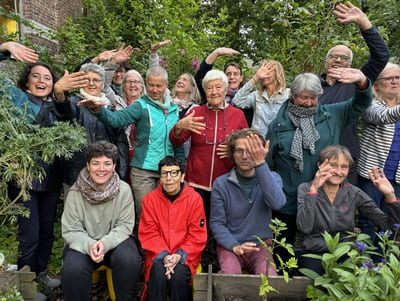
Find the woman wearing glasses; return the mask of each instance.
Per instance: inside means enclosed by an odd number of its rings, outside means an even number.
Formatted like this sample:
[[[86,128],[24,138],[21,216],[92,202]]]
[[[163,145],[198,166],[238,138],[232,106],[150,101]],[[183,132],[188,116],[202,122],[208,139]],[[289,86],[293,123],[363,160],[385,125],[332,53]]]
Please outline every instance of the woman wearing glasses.
[[[212,185],[215,179],[232,169],[233,163],[228,160],[227,155],[227,150],[226,139],[232,131],[248,127],[244,114],[241,110],[230,105],[225,102],[225,98],[228,86],[228,80],[224,72],[217,70],[211,70],[205,76],[202,83],[204,89],[206,93],[207,103],[201,106],[196,107],[184,118],[180,120],[170,132],[169,138],[172,144],[176,146],[180,146],[191,137],[191,146],[187,162],[186,181],[200,193],[203,198],[207,217],[208,219],[210,210],[209,203]]]
[[[84,99],[90,99],[99,101],[109,108],[114,110],[115,108],[110,101],[102,91],[104,86],[105,74],[104,68],[96,64],[88,63],[81,66],[80,71],[84,71],[88,82],[87,85],[80,89],[79,94],[74,95],[69,98],[73,112],[74,117],[80,125],[84,127],[87,133],[87,139],[89,144],[102,140],[112,143],[118,147],[119,154],[119,158],[116,169],[121,179],[126,181],[128,177],[128,161],[129,157],[128,150],[128,143],[124,127],[118,128],[113,128],[106,125],[95,116],[89,108],[77,105],[77,103]],[[79,173],[86,163],[84,151],[73,154],[75,155],[65,163],[64,181],[67,189],[74,183]],[[55,86],[55,94],[56,98],[61,101],[67,97],[64,90]]]
[[[363,128],[360,144],[360,154],[358,168],[358,186],[368,194],[376,203],[381,210],[386,211],[386,206],[383,194],[376,188],[368,177],[368,171],[374,166],[383,168],[385,175],[394,187],[395,191],[396,197],[400,197],[400,94],[400,67],[398,64],[388,63],[378,77],[373,86],[374,98],[372,105],[362,114]],[[363,232],[369,234],[373,240],[375,230],[373,224],[368,220],[361,216],[359,222],[359,226]]]

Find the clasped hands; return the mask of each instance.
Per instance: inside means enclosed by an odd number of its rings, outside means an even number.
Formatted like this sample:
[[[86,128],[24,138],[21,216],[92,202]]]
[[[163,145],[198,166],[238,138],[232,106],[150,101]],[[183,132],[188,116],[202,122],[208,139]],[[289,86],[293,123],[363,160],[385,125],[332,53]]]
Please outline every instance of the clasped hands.
[[[170,254],[166,255],[163,259],[164,266],[166,271],[165,274],[168,280],[171,279],[171,275],[174,274],[174,269],[181,259],[181,255],[174,253],[176,254]]]

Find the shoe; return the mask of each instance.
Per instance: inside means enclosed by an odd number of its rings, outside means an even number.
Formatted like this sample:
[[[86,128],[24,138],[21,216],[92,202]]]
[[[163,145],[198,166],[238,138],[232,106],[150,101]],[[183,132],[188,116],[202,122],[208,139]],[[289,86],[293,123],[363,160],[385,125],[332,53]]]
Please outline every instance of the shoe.
[[[56,278],[52,278],[48,275],[46,271],[42,271],[44,272],[40,272],[36,278],[36,282],[40,283],[38,284],[43,284],[45,287],[53,289],[58,287],[61,285],[61,281],[60,280]]]
[[[45,301],[47,300],[47,296],[40,292],[37,292],[35,300],[38,301]]]

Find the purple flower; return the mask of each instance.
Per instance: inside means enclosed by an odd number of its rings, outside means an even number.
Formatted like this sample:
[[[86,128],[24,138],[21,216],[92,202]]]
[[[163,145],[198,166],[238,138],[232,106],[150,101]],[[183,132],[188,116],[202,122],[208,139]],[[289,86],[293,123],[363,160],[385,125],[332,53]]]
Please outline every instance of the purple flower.
[[[194,57],[192,61],[192,68],[195,70],[197,70],[199,66],[199,61],[197,57]]]
[[[181,49],[180,52],[183,57],[186,53],[185,49]]]
[[[392,236],[393,232],[390,230],[385,230],[387,231],[382,231],[378,232],[379,236],[381,236],[381,237],[386,235],[387,236],[389,237]]]
[[[366,250],[366,245],[364,243],[360,242],[356,242],[352,245],[358,249],[358,251],[363,252]]]
[[[373,263],[368,260],[366,260],[364,264],[362,266],[363,268],[367,268],[369,270],[367,271],[371,271],[375,266]]]
[[[384,264],[385,262],[386,264],[386,261],[383,257],[382,259],[381,257],[380,262]]]
[[[395,226],[393,227],[400,228],[400,224],[397,223],[393,225]]]

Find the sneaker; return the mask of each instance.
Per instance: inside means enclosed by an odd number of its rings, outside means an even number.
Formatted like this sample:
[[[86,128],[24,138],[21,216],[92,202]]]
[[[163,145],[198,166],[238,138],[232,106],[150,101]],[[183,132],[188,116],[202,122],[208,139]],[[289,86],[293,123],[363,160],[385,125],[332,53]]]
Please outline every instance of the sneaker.
[[[46,295],[42,294],[44,293],[38,292],[37,292],[35,300],[38,301],[46,301],[47,299]]]
[[[42,271],[44,272],[39,273],[37,277],[36,278],[36,282],[39,282],[37,283],[42,284],[46,287],[51,288],[51,289],[59,287],[61,285],[61,281],[60,280],[56,278],[52,278],[48,275],[46,271]]]

